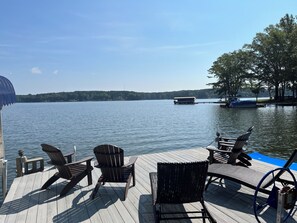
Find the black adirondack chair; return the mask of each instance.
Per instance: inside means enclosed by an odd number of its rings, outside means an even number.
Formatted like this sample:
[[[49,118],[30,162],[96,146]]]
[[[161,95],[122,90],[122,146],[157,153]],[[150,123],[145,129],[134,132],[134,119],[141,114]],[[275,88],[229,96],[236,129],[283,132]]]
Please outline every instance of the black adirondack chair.
[[[243,152],[243,148],[249,138],[251,132],[246,132],[246,133],[238,137],[235,142],[221,141],[219,143],[219,148],[211,147],[207,147],[207,148],[209,152],[209,158],[210,164],[215,163],[224,163],[241,165],[245,166],[249,166],[252,164],[245,158],[240,156]],[[236,162],[239,160],[241,162]]]
[[[65,157],[59,149],[53,146],[46,144],[41,144],[42,150],[47,153],[50,159],[50,163],[55,166],[58,171],[58,172],[53,175],[42,187],[41,189],[45,189],[47,188],[60,178],[62,178],[70,181],[63,189],[60,194],[60,196],[64,196],[80,181],[86,176],[88,177],[88,185],[92,185],[92,177],[91,170],[92,172],[93,168],[91,165],[91,161],[94,157],[88,157],[79,161],[73,162],[68,164],[65,158]],[[87,163],[85,164],[82,163]]]
[[[156,223],[162,220],[173,220],[193,218],[202,218],[204,223],[206,218],[211,222],[215,222],[217,221],[213,218],[205,205],[203,194],[207,175],[208,165],[208,161],[200,161],[202,162],[182,163],[157,163],[157,172],[150,173],[150,178],[152,194],[153,205]],[[193,202],[200,202],[202,206],[202,210],[187,212],[162,212],[162,205],[167,204],[176,204],[191,203]],[[187,215],[191,213],[191,216]]]
[[[125,191],[124,196],[125,201],[127,194],[130,187],[131,180],[133,177],[133,187],[136,184],[135,179],[135,163],[138,157],[130,157],[128,164],[124,164],[124,153],[123,149],[113,145],[105,144],[104,145],[100,145],[94,148],[94,153],[97,159],[97,164],[96,162],[95,167],[100,168],[102,174],[99,178],[97,183],[91,195],[91,198],[94,199],[102,183],[103,185],[107,182],[122,183],[126,183]]]

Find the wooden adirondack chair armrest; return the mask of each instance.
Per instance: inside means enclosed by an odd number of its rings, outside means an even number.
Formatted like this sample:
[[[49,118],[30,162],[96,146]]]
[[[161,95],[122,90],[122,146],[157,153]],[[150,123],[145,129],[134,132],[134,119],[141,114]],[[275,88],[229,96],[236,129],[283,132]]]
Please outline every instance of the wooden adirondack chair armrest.
[[[229,154],[232,152],[227,150],[218,149],[214,147],[207,147],[206,149],[211,153],[213,154],[215,152],[227,153]]]
[[[209,146],[205,148],[209,151],[209,155],[208,159],[210,164],[212,164],[214,161],[214,153],[219,152],[227,153],[231,153],[230,151],[217,149],[217,148],[212,146]]]
[[[229,140],[233,141],[236,141],[238,139],[236,138],[222,137],[220,138],[225,141],[231,141]]]
[[[127,167],[135,164],[135,163],[138,158],[139,157],[133,156],[132,158],[131,156],[127,164],[126,164],[122,167]]]
[[[94,158],[91,156],[89,157],[87,157],[75,162],[70,163],[66,164],[65,165],[65,166],[74,165],[75,165],[85,162],[88,164],[86,165],[90,165],[91,164],[91,160]]]
[[[72,161],[72,157],[74,154],[74,152],[70,152],[68,153],[63,155],[67,161],[67,163],[71,163]]]
[[[214,161],[214,153],[220,152],[219,153],[231,154],[231,151],[218,149],[214,147],[213,147],[210,146],[205,148],[209,151],[209,155],[208,159],[210,164],[212,164]]]

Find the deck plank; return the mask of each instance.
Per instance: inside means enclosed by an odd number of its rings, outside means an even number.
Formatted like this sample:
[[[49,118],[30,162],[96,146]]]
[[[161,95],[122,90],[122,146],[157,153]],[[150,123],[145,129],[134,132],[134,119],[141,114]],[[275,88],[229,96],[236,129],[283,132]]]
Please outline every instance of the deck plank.
[[[35,176],[34,181],[32,178],[33,182],[33,186],[29,192],[29,193],[31,192],[31,194],[30,195],[28,198],[29,198],[29,207],[31,208],[27,208],[27,212],[26,221],[24,222],[28,223],[32,222],[36,222],[37,216],[35,213],[37,213],[39,200],[39,194],[36,196],[32,194],[32,192],[38,191],[40,190],[40,185],[42,180],[41,175],[43,174],[39,173],[36,173]],[[27,192],[25,196],[28,194]]]
[[[42,185],[47,181],[50,176],[50,172],[48,171],[43,171],[41,177],[41,181],[38,189],[36,189],[36,193],[39,193],[38,200],[36,218],[36,222],[48,222],[46,221],[47,217],[47,195],[48,193],[44,191],[41,190]]]
[[[16,178],[11,186],[9,191],[0,210],[0,222],[6,223],[21,222],[31,223],[38,222],[80,222],[93,223],[98,222],[102,223],[115,222],[139,222],[143,223],[150,222],[154,222],[149,174],[156,171],[158,162],[189,162],[206,160],[208,155],[208,151],[204,149],[199,148],[194,149],[171,151],[159,153],[140,155],[136,163],[136,186],[129,189],[128,195],[125,201],[123,201],[124,191],[125,184],[117,183],[107,183],[100,188],[95,199],[91,201],[90,196],[101,174],[100,169],[96,168],[92,171],[93,180],[93,184],[87,187],[87,178],[84,179],[64,197],[60,198],[59,194],[66,183],[62,178],[46,190],[39,190],[45,181],[55,173],[55,169],[48,170],[43,172]],[[225,181],[222,187],[217,183],[211,184],[205,194],[206,205],[218,222],[222,223],[226,222],[231,223],[244,222],[242,223],[256,222],[253,212],[253,199],[254,191],[244,186],[236,184],[232,182]],[[259,161],[253,161],[252,168],[265,173],[276,167]],[[193,210],[202,207],[198,202],[168,208],[176,210],[180,209]],[[264,222],[271,222],[275,221],[272,212],[274,210],[269,210],[260,218]],[[287,222],[297,222],[297,217],[295,216]],[[190,222],[202,222],[201,220],[195,219]]]
[[[17,222],[17,215],[23,210],[23,206],[26,202],[25,198],[24,200],[22,199],[24,191],[25,191],[26,185],[29,177],[27,176],[23,177],[22,176],[21,182],[20,180],[17,188],[15,188],[15,192],[12,200],[10,201],[11,203],[10,207],[8,211],[10,213],[5,220],[5,222],[11,222],[9,223]],[[8,194],[10,192],[9,190]],[[6,200],[5,201],[6,203]]]

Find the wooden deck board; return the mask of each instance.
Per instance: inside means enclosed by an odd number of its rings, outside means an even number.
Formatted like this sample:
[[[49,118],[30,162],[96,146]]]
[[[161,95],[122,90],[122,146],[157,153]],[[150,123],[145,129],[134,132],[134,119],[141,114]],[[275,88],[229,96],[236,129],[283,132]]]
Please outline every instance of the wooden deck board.
[[[32,206],[32,207],[29,212],[27,207],[27,210],[26,217],[24,222],[36,222],[37,214],[36,216],[38,206],[33,204],[38,203],[39,197],[39,196],[36,198],[33,197],[35,196],[30,196],[28,201],[29,203],[29,207]],[[28,192],[25,195],[31,192],[39,189],[41,182],[41,173],[34,174],[35,178],[33,179],[32,177],[32,183],[29,184],[32,184],[32,188],[28,188]]]
[[[16,222],[17,217],[18,213],[22,212],[24,206],[27,202],[26,198],[22,199],[24,190],[25,190],[27,181],[28,178],[23,177],[21,178],[24,178],[19,181],[19,185],[15,188],[14,186],[15,191],[13,192],[14,194],[13,198],[10,201],[8,212],[10,213],[5,220],[5,222],[12,222],[10,223]]]
[[[39,193],[37,205],[36,222],[45,222],[45,219],[47,215],[47,203],[45,202],[43,202],[47,200],[47,193],[46,193],[42,192],[44,193]],[[36,191],[38,194],[39,190],[46,181],[50,176],[49,175],[50,172],[48,171],[46,171],[42,173],[41,178],[41,184],[39,186],[38,190],[37,188]]]
[[[94,188],[101,173],[96,167],[92,173],[93,177],[93,184],[88,187],[86,178],[82,181],[64,197],[60,198],[59,194],[66,182],[60,179],[47,190],[39,190],[45,181],[55,173],[54,169],[34,174],[29,175],[15,179],[10,189],[0,210],[0,222],[5,222],[9,223],[18,222],[32,223],[37,222],[84,222],[88,223],[101,222],[103,223],[108,222],[154,222],[151,195],[151,191],[149,177],[149,172],[155,172],[157,167],[157,162],[191,162],[199,160],[205,160],[208,155],[207,150],[199,148],[195,149],[182,150],[151,154],[140,155],[136,163],[136,186],[129,189],[128,195],[125,201],[123,201],[124,191],[124,184],[118,183],[108,183],[100,188],[95,199],[91,201],[90,196]],[[211,184],[205,194],[205,198],[207,206],[218,222],[223,223],[241,222],[245,223],[256,222],[253,212],[253,199],[254,191],[244,186],[226,181],[223,186],[216,183]],[[253,161],[253,168],[264,173],[275,168],[275,166],[257,161]],[[194,203],[174,207],[174,209],[180,209],[193,210],[201,207],[199,203]],[[262,218],[262,222],[275,222],[274,217],[269,211]],[[297,222],[297,217],[295,216],[287,222]],[[196,219],[191,222],[203,222],[200,220]]]

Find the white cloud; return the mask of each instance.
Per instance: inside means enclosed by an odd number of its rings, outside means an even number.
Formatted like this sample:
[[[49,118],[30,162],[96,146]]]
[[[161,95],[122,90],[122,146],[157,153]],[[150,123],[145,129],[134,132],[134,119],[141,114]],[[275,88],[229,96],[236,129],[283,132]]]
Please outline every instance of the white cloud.
[[[35,67],[31,68],[31,73],[34,74],[42,74],[42,72],[40,68],[38,67]]]
[[[166,51],[181,50],[192,49],[196,49],[201,47],[217,45],[223,43],[221,42],[208,42],[204,43],[197,43],[189,44],[171,45],[165,45],[153,47],[145,47],[137,48],[137,50],[142,51],[152,52],[159,51]]]
[[[56,75],[60,72],[58,70],[54,70],[53,73],[55,75]]]

